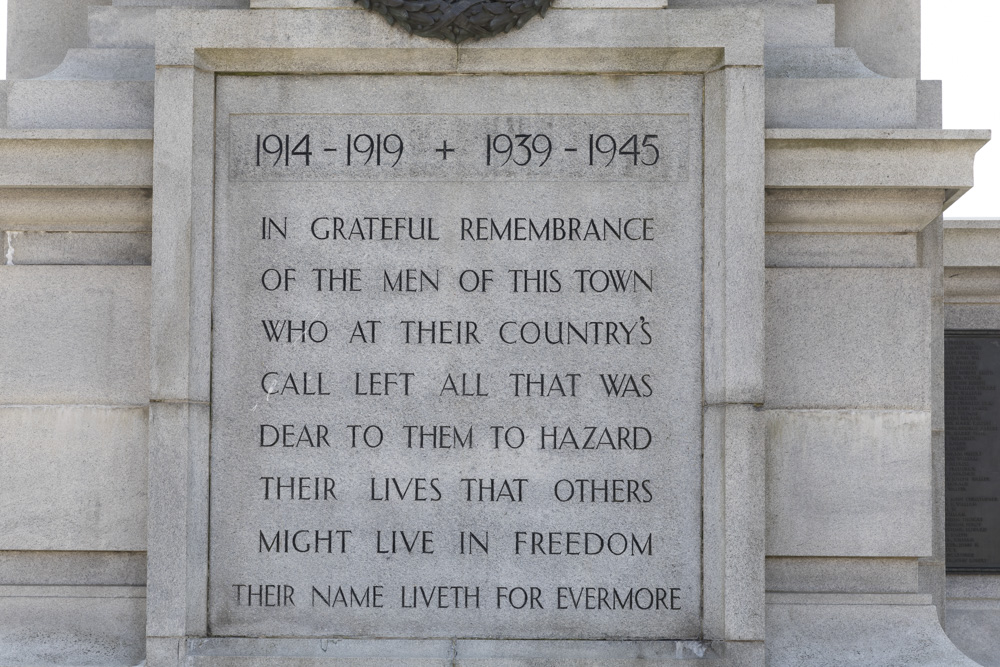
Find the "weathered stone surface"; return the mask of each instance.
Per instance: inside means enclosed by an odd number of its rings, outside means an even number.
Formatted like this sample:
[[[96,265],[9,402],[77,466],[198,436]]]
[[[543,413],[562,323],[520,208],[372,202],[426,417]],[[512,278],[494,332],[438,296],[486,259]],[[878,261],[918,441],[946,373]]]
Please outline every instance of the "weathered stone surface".
[[[947,220],[945,224],[944,239],[944,265],[948,267],[996,267],[1000,260],[1000,220]]]
[[[855,49],[863,62],[873,70],[883,76],[897,78],[920,78],[920,0],[894,0],[890,2],[873,2],[869,0],[836,0],[836,12],[838,45],[849,45]]]
[[[0,661],[13,667],[51,664],[103,667],[110,664],[133,665],[143,660],[144,612],[145,601],[142,587],[104,586],[0,586]]]
[[[148,603],[147,634],[151,637],[169,637],[202,636],[207,634],[205,591],[207,584],[207,513],[208,505],[209,409],[207,404],[156,401],[149,406],[149,448],[150,470],[158,471],[150,476],[148,490],[149,518],[147,599]]]
[[[918,242],[915,234],[885,234],[793,233],[769,233],[766,238],[766,267],[774,268],[916,268],[918,264]]]
[[[868,188],[844,188],[796,187],[792,188],[768,188],[766,195],[766,231],[771,232],[792,232],[833,234],[916,233],[923,229],[940,215],[941,203],[945,195],[940,189],[900,187],[882,189]]]
[[[947,576],[947,633],[956,646],[984,667],[997,667],[1000,663],[1000,577],[994,574],[955,574]]]
[[[929,275],[918,269],[768,269],[766,346],[767,358],[766,396],[768,408],[879,408],[929,410],[930,406],[930,293]]]
[[[768,78],[767,86],[766,128],[913,128],[917,125],[916,81],[903,79],[856,78]]]
[[[804,665],[819,667],[947,667],[977,667],[976,663],[959,651],[944,634],[938,621],[935,608],[929,604],[859,604],[850,600],[850,596],[842,603],[838,603],[835,596],[826,596],[826,604],[818,604],[816,599],[805,595],[802,604],[793,604],[787,599],[781,603],[768,604],[767,618],[768,628],[767,648],[768,664],[777,667],[800,667]]]
[[[149,265],[151,261],[151,235],[147,233],[54,232],[14,232],[6,232],[5,256],[7,265]]]
[[[152,132],[147,130],[79,130],[10,129],[0,132],[0,178],[5,187],[126,188],[150,188],[153,180],[152,157]]]
[[[1000,297],[1000,267],[981,266],[979,267],[950,267],[944,277],[944,289],[947,300],[951,303],[967,303],[972,304],[995,303]]]
[[[87,48],[85,49],[70,49],[64,61],[55,70],[37,79],[49,81],[70,81],[75,80],[108,81],[153,81],[155,71],[154,50],[146,48]]]
[[[125,188],[115,189],[94,187],[88,188],[0,188],[0,229],[9,231],[126,232],[150,232],[152,219],[152,194],[148,188]]]
[[[948,303],[945,307],[945,328],[950,329],[991,329],[996,330],[1000,329],[1000,310],[994,305],[956,304]]]
[[[130,8],[90,6],[88,10],[88,26],[89,46],[93,48],[153,48],[155,44],[156,8]]]
[[[703,72],[719,60],[718,44],[727,44],[726,64],[759,66],[763,45],[760,10],[751,8],[732,7],[714,10],[656,11],[624,9],[612,12],[573,10],[573,31],[547,21],[535,21],[497,41],[484,41],[463,45],[461,60],[455,45],[410,36],[385,26],[382,17],[361,12],[297,11],[274,22],[274,12],[265,10],[211,14],[212,20],[200,20],[197,12],[181,10],[160,13],[158,29],[165,39],[156,46],[159,65],[194,65],[195,51],[210,43],[216,49],[198,54],[199,62],[219,70],[288,72],[457,71],[481,72],[652,71],[682,71]],[[282,50],[253,52],[253,45],[276,42],[284,45]],[[294,51],[295,47],[328,50],[324,52]],[[371,49],[367,54],[351,53],[354,48]],[[621,35],[629,35],[629,45],[622,43]],[[641,43],[644,48],[637,51],[631,47]]]
[[[835,34],[834,7],[830,5],[794,6],[785,4],[776,6],[765,5],[763,9],[765,43],[769,46],[795,46],[830,47],[834,46]]]
[[[955,189],[962,193],[973,185],[972,157],[989,139],[989,131],[956,130],[901,130],[769,129],[766,134],[768,154],[766,180],[767,187],[827,188],[846,187],[860,188],[881,187]]]
[[[767,551],[769,556],[887,557],[918,557],[931,555],[931,517],[930,412],[809,411],[768,411],[767,508]]]
[[[18,129],[140,129],[151,128],[153,124],[153,85],[151,81],[79,80],[59,80],[34,79],[23,81],[12,81],[8,86],[8,127]]]
[[[148,358],[149,272],[148,267],[128,267],[14,266],[2,267],[4,316],[0,321],[0,383],[5,387],[4,401],[9,404],[107,404],[144,405],[149,398]]]
[[[0,585],[36,586],[69,585],[96,586],[144,586],[146,581],[146,558],[144,552],[60,551],[0,551]]]
[[[105,408],[99,407],[43,406],[39,407],[0,407],[0,455],[6,463],[0,471],[0,505],[5,509],[0,515],[0,550],[141,551],[146,547],[147,410],[140,408]]]
[[[751,184],[762,180],[761,147],[762,72],[758,69],[732,68],[706,77],[706,124],[711,127],[734,126],[744,123],[755,129],[737,133],[708,133],[705,141],[707,182],[723,186],[706,188],[705,221],[705,401],[709,404],[737,403],[756,404],[762,402],[764,332],[762,296],[764,240],[761,234],[761,190]]]
[[[89,5],[110,5],[112,0],[8,0],[7,12],[8,22],[7,79],[27,79],[43,75],[57,66],[69,48],[87,46],[87,30],[86,17]]]
[[[826,593],[832,591],[847,593],[914,593],[918,591],[918,567],[916,559],[870,558],[856,558],[768,557],[766,567],[768,592]]]
[[[1000,604],[995,599],[980,605],[966,605],[949,602],[947,612],[947,630],[948,636],[959,650],[983,667],[1000,667],[1000,647],[997,640],[1000,635]]]

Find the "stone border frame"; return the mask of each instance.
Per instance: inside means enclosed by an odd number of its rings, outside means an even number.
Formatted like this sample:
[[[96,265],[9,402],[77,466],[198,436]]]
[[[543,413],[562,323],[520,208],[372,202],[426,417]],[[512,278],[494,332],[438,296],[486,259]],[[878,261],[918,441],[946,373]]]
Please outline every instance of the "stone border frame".
[[[764,665],[764,428],[760,410],[764,397],[764,90],[762,18],[759,8],[669,10],[559,10],[511,35],[460,47],[403,35],[369,13],[322,10],[160,10],[158,14],[154,165],[147,645],[148,667],[195,665],[236,664],[266,664],[249,657],[236,661],[221,656],[329,656],[316,661],[427,660],[437,664],[520,664],[529,658],[654,659],[680,664]],[[246,640],[207,638],[207,607],[215,131],[215,78],[224,73],[294,74],[641,74],[680,73],[704,75],[703,449],[702,642],[491,641],[447,640],[343,640],[334,651],[317,653],[315,640]]]

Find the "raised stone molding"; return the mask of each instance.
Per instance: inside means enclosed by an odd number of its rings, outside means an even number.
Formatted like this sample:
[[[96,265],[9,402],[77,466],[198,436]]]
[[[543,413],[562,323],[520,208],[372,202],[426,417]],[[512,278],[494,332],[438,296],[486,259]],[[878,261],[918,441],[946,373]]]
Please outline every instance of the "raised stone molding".
[[[704,454],[714,462],[704,480],[704,588],[703,635],[712,646],[667,643],[655,653],[674,664],[763,665],[764,610],[763,421],[757,406],[763,401],[763,86],[761,10],[727,8],[676,12],[578,10],[561,14],[559,21],[536,21],[505,37],[456,47],[386,29],[381,18],[358,12],[252,10],[248,12],[175,10],[158,14],[155,165],[151,438],[148,665],[213,664],[247,650],[222,638],[207,638],[206,589],[209,393],[212,318],[206,287],[213,276],[211,245],[214,191],[205,185],[214,162],[215,77],[226,72],[307,73],[595,73],[691,72],[705,76],[705,402]],[[491,664],[528,655],[540,657],[544,642],[485,642],[467,664]],[[324,663],[313,642],[288,640],[280,646],[258,642],[261,651],[279,651]],[[608,642],[607,664],[634,659],[643,644]],[[409,642],[406,657],[416,660],[441,642]],[[262,654],[256,664],[270,664]]]

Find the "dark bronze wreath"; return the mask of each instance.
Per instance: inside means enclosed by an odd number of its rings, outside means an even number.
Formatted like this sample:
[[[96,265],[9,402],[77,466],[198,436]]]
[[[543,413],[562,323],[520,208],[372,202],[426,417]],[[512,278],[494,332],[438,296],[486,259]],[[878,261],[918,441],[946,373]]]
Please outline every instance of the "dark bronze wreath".
[[[390,25],[397,24],[412,34],[424,37],[443,39],[458,43],[468,39],[478,39],[508,32],[515,28],[519,28],[537,14],[544,17],[552,0],[504,0],[496,1],[474,0],[355,0],[365,8],[382,14]]]

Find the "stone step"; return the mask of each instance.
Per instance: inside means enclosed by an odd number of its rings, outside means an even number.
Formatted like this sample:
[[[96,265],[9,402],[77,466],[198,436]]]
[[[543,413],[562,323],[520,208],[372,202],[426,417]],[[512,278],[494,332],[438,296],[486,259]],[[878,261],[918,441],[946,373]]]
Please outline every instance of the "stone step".
[[[156,7],[122,7],[90,6],[88,10],[88,24],[89,46],[96,48],[153,48],[155,44],[156,21],[155,17]]]
[[[919,127],[917,81],[913,79],[861,78],[854,79],[840,78],[807,79],[799,78],[772,78],[766,80],[765,113],[765,127],[770,128],[910,129]]]
[[[853,48],[824,47],[812,48],[779,46],[765,48],[765,75],[769,78],[876,78],[880,76],[866,67],[860,60]]]
[[[152,80],[84,80],[28,79],[8,81],[7,120],[10,129],[148,129],[153,127],[153,99],[154,85]]]
[[[38,78],[44,80],[108,80],[131,81],[152,81],[155,74],[155,50],[149,49],[97,48],[69,49],[62,63],[51,72]]]
[[[763,10],[765,44],[769,47],[835,47],[835,16],[834,5],[791,6],[765,6]]]

